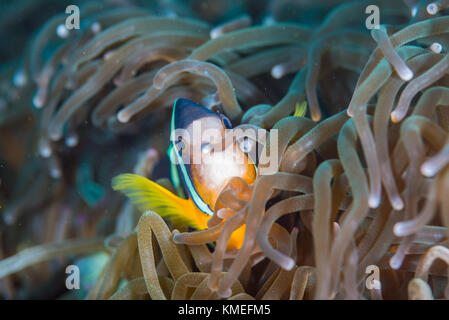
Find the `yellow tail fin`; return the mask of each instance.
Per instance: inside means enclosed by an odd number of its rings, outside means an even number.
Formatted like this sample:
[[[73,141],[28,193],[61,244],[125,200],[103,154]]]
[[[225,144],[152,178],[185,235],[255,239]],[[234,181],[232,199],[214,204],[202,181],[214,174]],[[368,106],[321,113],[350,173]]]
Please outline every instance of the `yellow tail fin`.
[[[178,224],[189,225],[197,229],[204,229],[207,224],[208,216],[197,209],[193,201],[180,198],[171,192],[156,183],[136,174],[120,174],[112,179],[112,189],[123,192],[140,211],[144,212],[148,210],[153,210],[163,217],[167,217],[171,219],[173,223]]]

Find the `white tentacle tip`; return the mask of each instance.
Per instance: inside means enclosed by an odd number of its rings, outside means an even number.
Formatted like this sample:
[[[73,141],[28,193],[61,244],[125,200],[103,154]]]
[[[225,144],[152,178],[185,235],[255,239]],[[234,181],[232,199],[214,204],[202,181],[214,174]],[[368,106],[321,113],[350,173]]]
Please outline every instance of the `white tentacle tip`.
[[[414,75],[413,71],[409,68],[407,67],[399,73],[400,76],[402,80],[407,81],[409,81],[413,79]]]
[[[53,141],[57,141],[61,139],[62,137],[62,133],[58,131],[54,130],[49,130],[48,134],[49,138]]]
[[[441,44],[437,42],[434,42],[429,48],[431,51],[438,54],[442,52],[443,48]]]
[[[225,298],[229,298],[231,296],[232,292],[233,291],[229,288],[225,290],[226,291],[222,293],[221,297]]]
[[[74,147],[78,145],[79,140],[77,135],[75,134],[71,134],[66,138],[65,143],[68,147]]]
[[[391,200],[391,204],[394,210],[396,211],[400,211],[404,208],[404,204],[402,200],[403,199],[397,198]]]
[[[4,221],[6,225],[13,225],[16,219],[15,218],[15,214],[14,216],[13,210],[5,210],[3,214],[3,221]]]
[[[393,232],[396,236],[401,237],[403,237],[407,235],[407,232],[406,234],[405,229],[404,222],[398,222],[394,225],[393,230]]]
[[[370,195],[368,202],[369,207],[372,208],[377,208],[380,204],[380,197],[374,195]]]
[[[427,13],[431,15],[434,15],[438,13],[439,9],[437,4],[433,2],[433,3],[428,4],[426,8]]]
[[[275,65],[271,70],[271,76],[276,79],[279,79],[283,77],[284,75],[284,69],[282,65]]]
[[[223,34],[222,30],[220,29],[222,28],[215,28],[210,31],[210,38],[213,39],[217,38]]]
[[[121,111],[117,114],[117,118],[119,122],[124,123],[125,123],[129,122],[130,117],[128,113],[123,110]]]
[[[22,87],[26,85],[27,83],[27,77],[26,73],[22,70],[20,70],[16,72],[13,77],[13,84],[17,87]]]
[[[296,265],[295,261],[291,258],[289,257],[285,257],[287,258],[281,259],[283,260],[282,265],[281,267],[285,270],[288,271],[292,270],[295,266]]]
[[[100,23],[98,22],[94,22],[91,26],[91,31],[95,34],[97,34],[101,32],[102,28]]]
[[[425,162],[421,165],[420,169],[421,173],[425,176],[427,177],[431,177],[435,175],[435,170],[434,166],[427,162]]]
[[[64,39],[68,37],[69,33],[69,31],[64,24],[59,24],[56,29],[56,33],[60,38]]]
[[[38,109],[42,108],[44,104],[43,99],[41,99],[41,98],[37,93],[33,98],[32,100],[34,107]]]
[[[57,168],[51,168],[50,171],[50,176],[54,179],[60,179],[62,175],[61,171]]]
[[[396,270],[400,268],[402,264],[402,263],[401,259],[398,259],[395,254],[389,261],[389,265],[390,265],[392,269]]]
[[[40,155],[44,158],[49,158],[51,156],[52,152],[51,148],[47,145],[43,146],[41,146],[39,150]]]
[[[403,117],[401,113],[396,110],[392,112],[391,113],[390,115],[392,122],[397,123],[401,121]]]

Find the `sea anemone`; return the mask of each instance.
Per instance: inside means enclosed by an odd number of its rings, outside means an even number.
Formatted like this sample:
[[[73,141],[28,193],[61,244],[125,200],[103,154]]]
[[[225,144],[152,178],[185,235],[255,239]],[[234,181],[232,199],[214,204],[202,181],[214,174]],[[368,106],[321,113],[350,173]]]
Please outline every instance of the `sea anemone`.
[[[448,1],[387,0],[327,1],[159,1],[150,5],[136,1],[80,1],[81,29],[69,30],[63,25],[67,16],[63,8],[40,25],[13,35],[24,50],[4,53],[0,79],[0,208],[0,294],[5,298],[144,299],[449,299],[447,280],[449,211],[449,97],[449,28]],[[206,230],[194,230],[159,216],[157,211],[139,212],[123,195],[110,189],[111,179],[118,174],[133,171],[171,190],[175,189],[158,165],[169,145],[170,114],[175,99],[184,97],[228,116],[234,127],[263,129],[269,140],[257,144],[263,154],[276,154],[279,161],[273,173],[260,174],[252,185],[237,177],[221,192]],[[64,287],[65,271],[68,264],[85,268],[92,277],[81,281],[81,290],[71,291]],[[32,5],[23,0],[4,9],[4,16],[21,14],[25,20],[34,17]],[[233,231],[245,225],[245,237],[241,249],[227,250],[227,243]],[[381,25],[367,29],[368,5],[379,8]],[[0,18],[4,37],[16,22]],[[295,110],[307,102],[307,116],[297,116]]]

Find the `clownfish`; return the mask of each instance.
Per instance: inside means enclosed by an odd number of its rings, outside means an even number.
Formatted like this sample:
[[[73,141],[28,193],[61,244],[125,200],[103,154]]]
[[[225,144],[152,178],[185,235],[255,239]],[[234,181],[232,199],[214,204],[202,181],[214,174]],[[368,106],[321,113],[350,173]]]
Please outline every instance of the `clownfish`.
[[[180,98],[174,102],[171,121],[171,139],[169,151],[174,155],[172,159],[172,178],[177,177],[182,183],[188,195],[186,200],[158,184],[144,177],[134,174],[120,174],[112,179],[112,188],[124,193],[141,212],[152,210],[176,223],[181,223],[199,230],[204,230],[208,228],[207,221],[212,217],[218,197],[232,177],[240,177],[249,184],[253,183],[256,177],[256,165],[249,160],[248,156],[240,146],[236,146],[237,142],[227,143],[223,146],[222,141],[227,129],[232,129],[231,122],[225,115],[210,110],[189,100]],[[243,225],[232,233],[227,246],[228,249],[239,249],[244,241],[245,226]],[[201,135],[195,135],[195,128],[201,128]],[[185,133],[183,137],[176,136],[180,130]],[[206,132],[210,135],[202,134]]]

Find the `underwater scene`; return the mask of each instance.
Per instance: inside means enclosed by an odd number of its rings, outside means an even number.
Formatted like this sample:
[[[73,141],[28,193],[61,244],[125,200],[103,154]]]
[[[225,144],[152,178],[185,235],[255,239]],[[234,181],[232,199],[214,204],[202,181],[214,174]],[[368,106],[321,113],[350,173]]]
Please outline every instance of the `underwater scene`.
[[[449,299],[449,0],[113,0],[1,0],[0,9],[0,300],[64,299],[73,300],[416,300]]]

